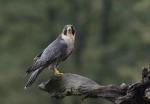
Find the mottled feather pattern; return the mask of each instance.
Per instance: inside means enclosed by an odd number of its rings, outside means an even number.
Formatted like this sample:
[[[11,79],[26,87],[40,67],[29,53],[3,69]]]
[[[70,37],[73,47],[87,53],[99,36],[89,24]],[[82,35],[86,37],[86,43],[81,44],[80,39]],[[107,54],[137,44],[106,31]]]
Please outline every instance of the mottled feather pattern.
[[[51,43],[43,52],[40,56],[41,57],[36,58],[36,60],[33,64],[27,71],[27,72],[31,72],[43,66],[47,66],[47,64],[50,64],[57,60],[57,58],[61,58],[58,60],[63,60],[64,57],[65,59],[67,55],[66,53],[67,45],[61,37],[59,36],[56,40]]]
[[[27,74],[31,74],[29,79],[26,84],[25,88],[26,88],[32,85],[32,84],[36,79],[43,69],[44,69],[49,66],[49,67],[53,69],[57,68],[60,63],[61,62],[65,60],[71,54],[73,49],[74,49],[74,43],[75,35],[73,31],[74,31],[71,27],[73,26],[71,25],[66,25],[63,30],[61,35],[60,35],[50,44],[40,53],[34,58],[34,61],[32,66],[28,68],[27,73]],[[65,35],[64,31],[67,31]],[[59,74],[58,72],[57,74]]]

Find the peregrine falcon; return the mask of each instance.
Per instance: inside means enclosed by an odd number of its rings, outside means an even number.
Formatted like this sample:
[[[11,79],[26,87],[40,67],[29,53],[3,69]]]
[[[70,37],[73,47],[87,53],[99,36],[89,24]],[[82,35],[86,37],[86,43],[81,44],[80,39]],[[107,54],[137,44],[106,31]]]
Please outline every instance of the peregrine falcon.
[[[34,58],[34,60],[33,65],[28,68],[26,72],[28,74],[26,75],[31,74],[30,77],[27,82],[25,86],[25,89],[28,89],[26,88],[32,85],[32,84],[36,79],[42,70],[48,67],[51,69],[52,69],[54,75],[59,75],[61,74],[57,69],[58,66],[61,62],[66,60],[67,58],[72,52],[74,48],[75,36],[75,27],[74,29],[73,25],[65,25],[65,26],[62,31],[62,32],[59,36],[40,53]]]

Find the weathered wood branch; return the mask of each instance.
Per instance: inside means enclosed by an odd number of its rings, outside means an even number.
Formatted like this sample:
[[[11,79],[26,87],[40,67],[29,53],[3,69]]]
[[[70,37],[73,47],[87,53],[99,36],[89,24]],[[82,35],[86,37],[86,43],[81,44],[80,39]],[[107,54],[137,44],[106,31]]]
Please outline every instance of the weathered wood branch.
[[[100,85],[92,80],[88,78],[75,74],[67,73],[60,76],[53,76],[46,82],[41,83],[39,86],[39,88],[49,93],[51,97],[53,97],[57,98],[57,99],[66,97],[67,96],[82,96],[83,100],[87,98],[104,98],[110,101],[114,104],[150,104],[150,72],[149,68],[143,68],[142,75],[142,80],[133,84],[125,85],[127,84],[115,85],[108,85],[104,86]]]

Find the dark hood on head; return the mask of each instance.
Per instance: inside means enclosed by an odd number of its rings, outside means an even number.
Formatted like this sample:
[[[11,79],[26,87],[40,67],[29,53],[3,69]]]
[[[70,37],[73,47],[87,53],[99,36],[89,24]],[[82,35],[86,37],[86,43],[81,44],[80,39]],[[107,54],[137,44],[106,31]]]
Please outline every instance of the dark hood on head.
[[[72,25],[71,27],[73,36],[75,33],[75,29]]]

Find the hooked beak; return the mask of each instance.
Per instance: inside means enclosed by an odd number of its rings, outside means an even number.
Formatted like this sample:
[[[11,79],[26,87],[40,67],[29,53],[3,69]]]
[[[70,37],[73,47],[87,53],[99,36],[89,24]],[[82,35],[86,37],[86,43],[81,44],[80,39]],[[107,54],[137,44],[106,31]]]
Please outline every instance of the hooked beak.
[[[72,34],[72,29],[70,27],[68,30],[69,35],[70,34]]]

